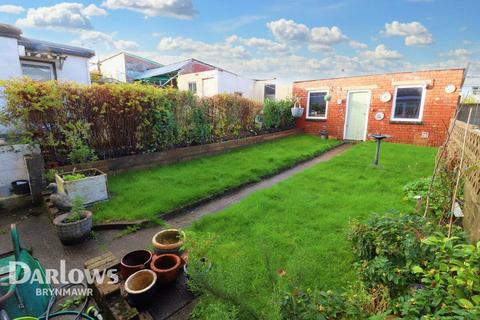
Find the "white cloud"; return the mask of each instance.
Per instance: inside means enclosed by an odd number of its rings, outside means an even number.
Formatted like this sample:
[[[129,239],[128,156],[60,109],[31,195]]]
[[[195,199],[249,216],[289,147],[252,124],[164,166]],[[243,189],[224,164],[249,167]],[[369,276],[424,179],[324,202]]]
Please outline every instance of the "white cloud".
[[[80,38],[72,42],[75,44],[90,47],[96,47],[100,45],[106,45],[107,48],[111,50],[130,51],[136,50],[140,47],[137,42],[126,40],[116,40],[110,35],[99,31],[89,30],[84,30],[79,32]]]
[[[157,47],[160,50],[169,52],[174,51],[180,52],[201,59],[204,57],[211,59],[229,58],[234,59],[247,59],[251,57],[248,51],[242,46],[237,46],[228,41],[210,44],[188,38],[178,37],[175,38],[171,37],[163,37],[160,41]]]
[[[278,41],[285,43],[306,44],[308,49],[313,52],[332,52],[333,48],[331,46],[348,40],[349,38],[336,26],[330,27],[318,27],[310,28],[303,24],[297,23],[293,20],[279,19],[279,20],[268,22],[267,26]]]
[[[125,9],[139,12],[148,17],[163,16],[176,17],[174,18],[187,19],[192,18],[196,12],[192,0],[105,0],[102,4],[102,6],[112,9]]]
[[[335,51],[331,46],[324,44],[314,43],[310,43],[308,46],[309,51],[317,53],[321,53],[328,54],[335,52]]]
[[[28,9],[26,17],[22,19],[17,20],[16,25],[20,27],[31,27],[52,29],[75,30],[88,30],[92,29],[90,18],[94,16],[100,16],[108,14],[104,9],[98,7],[93,4],[85,7],[83,4],[63,2],[50,7],[41,7]]]
[[[410,46],[427,46],[433,43],[433,39],[431,34],[425,26],[418,22],[403,23],[396,21],[391,22],[393,23],[385,23],[385,29],[380,32],[387,37],[399,36],[404,37],[405,45]]]
[[[15,5],[0,5],[0,12],[4,13],[15,14],[19,14],[26,10],[23,7]]]
[[[293,20],[279,19],[279,20],[268,22],[267,26],[278,41],[305,41],[309,39],[310,33],[310,29],[306,25],[297,23]]]
[[[460,48],[456,49],[453,49],[446,52],[440,53],[440,56],[450,57],[465,58],[470,57],[468,56],[472,55],[472,51],[466,49]]]
[[[332,45],[333,44],[339,43],[348,39],[342,32],[338,27],[334,26],[330,28],[326,27],[316,27],[311,29],[311,41],[318,44]]]
[[[362,52],[362,55],[366,57],[371,59],[388,60],[394,60],[399,59],[402,57],[400,53],[398,51],[392,50],[387,49],[385,45],[381,44],[380,44],[372,51],[366,51]]]
[[[101,8],[100,8],[93,4],[90,4],[82,10],[83,14],[84,14],[88,17],[98,16],[102,16],[107,15],[107,11]]]
[[[358,41],[352,40],[350,41],[349,42],[349,46],[355,49],[364,49],[368,48],[368,45],[364,43]]]
[[[236,35],[232,35],[226,39],[226,43],[231,44],[238,43],[242,45],[256,49],[263,50],[267,52],[283,52],[288,51],[292,48],[286,44],[273,41],[269,39],[253,37],[249,38],[241,38]]]

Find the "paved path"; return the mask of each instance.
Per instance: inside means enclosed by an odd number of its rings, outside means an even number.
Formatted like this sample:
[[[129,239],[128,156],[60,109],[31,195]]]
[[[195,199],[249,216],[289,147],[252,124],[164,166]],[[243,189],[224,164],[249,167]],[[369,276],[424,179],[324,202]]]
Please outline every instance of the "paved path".
[[[120,257],[130,251],[141,248],[151,248],[150,242],[153,235],[163,227],[148,228],[119,238],[114,238],[120,232],[116,230],[98,231],[94,239],[75,246],[63,246],[56,236],[53,226],[46,214],[42,214],[38,216],[31,216],[24,212],[19,214],[0,214],[0,253],[11,250],[8,227],[12,223],[17,223],[23,247],[33,248],[34,254],[46,268],[59,268],[59,259],[66,259],[67,268],[83,268],[83,263],[90,258],[100,255],[108,250]],[[267,188],[295,174],[322,162],[328,161],[333,157],[342,153],[351,146],[346,144],[338,147],[306,162],[300,164],[279,174],[243,188],[231,194],[213,200],[192,210],[186,212],[168,220],[167,223],[174,227],[186,227],[193,221],[207,214],[212,214],[240,201],[255,191]]]

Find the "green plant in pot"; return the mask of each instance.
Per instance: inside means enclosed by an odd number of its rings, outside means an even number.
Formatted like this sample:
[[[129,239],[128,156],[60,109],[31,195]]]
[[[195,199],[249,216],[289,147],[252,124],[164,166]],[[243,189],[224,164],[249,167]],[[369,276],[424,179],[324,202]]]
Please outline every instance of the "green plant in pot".
[[[92,216],[92,212],[86,210],[83,204],[83,199],[78,196],[73,199],[71,211],[70,212],[57,216],[53,222],[57,233],[62,243],[66,245],[78,243],[83,241],[88,238],[93,224]]]

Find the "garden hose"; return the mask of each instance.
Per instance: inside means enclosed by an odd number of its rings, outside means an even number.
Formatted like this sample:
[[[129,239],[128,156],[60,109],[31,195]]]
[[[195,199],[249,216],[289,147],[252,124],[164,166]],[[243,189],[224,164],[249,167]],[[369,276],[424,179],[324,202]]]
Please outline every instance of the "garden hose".
[[[95,319],[86,314],[81,311],[66,310],[64,311],[60,311],[53,313],[49,315],[49,318],[54,318],[59,316],[70,315],[76,315],[76,317],[75,319],[83,318],[87,320],[95,320]],[[46,314],[45,316],[39,317],[38,320],[45,320],[47,319]]]
[[[48,304],[47,309],[45,312],[39,319],[43,319],[48,320],[52,317],[54,317],[58,314],[60,313],[67,314],[72,314],[70,315],[76,314],[76,316],[73,320],[77,320],[81,317],[89,317],[86,319],[90,320],[94,320],[94,319],[84,313],[83,312],[86,307],[88,303],[88,295],[86,298],[81,309],[77,311],[68,310],[64,311],[60,311],[53,313],[51,313],[51,309],[54,305],[56,300],[56,296],[52,295]],[[82,286],[87,289],[87,285],[84,283],[68,283],[58,288],[60,289],[67,288],[75,286]],[[62,313],[64,312],[69,312],[67,313]]]

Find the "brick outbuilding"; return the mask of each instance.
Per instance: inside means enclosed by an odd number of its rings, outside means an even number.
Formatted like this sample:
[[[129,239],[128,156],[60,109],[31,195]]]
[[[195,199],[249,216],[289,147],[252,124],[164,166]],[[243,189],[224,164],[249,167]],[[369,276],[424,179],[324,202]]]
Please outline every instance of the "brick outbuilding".
[[[370,134],[379,133],[391,135],[389,141],[422,145],[439,146],[444,142],[450,120],[454,117],[464,79],[465,69],[447,69],[412,72],[406,72],[302,81],[294,82],[293,87],[293,95],[299,98],[301,106],[306,108],[301,118],[297,119],[297,127],[303,128],[307,133],[319,134],[323,130],[327,130],[330,137],[349,140],[366,140]]]

